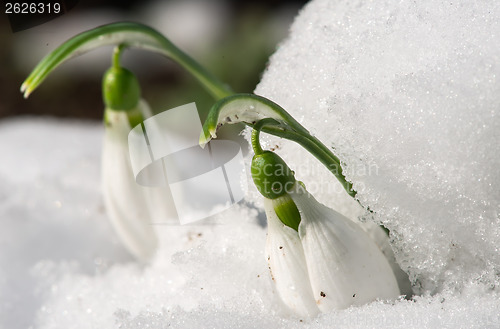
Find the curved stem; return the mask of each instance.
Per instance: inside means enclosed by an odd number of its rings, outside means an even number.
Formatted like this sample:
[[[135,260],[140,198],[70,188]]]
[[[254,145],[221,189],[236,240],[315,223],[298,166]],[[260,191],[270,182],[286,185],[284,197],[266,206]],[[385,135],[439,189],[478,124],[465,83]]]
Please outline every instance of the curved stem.
[[[249,94],[236,94],[218,101],[211,109],[203,126],[203,130],[200,136],[200,144],[204,145],[212,138],[216,137],[216,130],[226,123],[232,124],[242,122],[255,129],[297,142],[317,158],[339,181],[350,196],[355,198],[356,192],[352,188],[352,184],[347,181],[342,171],[340,160],[333,154],[332,150],[315,137],[279,105],[261,96]]]
[[[259,130],[255,129],[252,130],[251,140],[251,144],[254,151],[255,155],[258,155],[263,153],[263,150],[260,144],[259,138],[260,132]]]
[[[116,68],[120,68],[121,67],[120,63],[120,59],[122,51],[125,49],[125,45],[124,44],[120,44],[115,47],[113,51],[112,62],[112,66]]]
[[[280,123],[274,119],[270,118],[266,118],[257,122],[253,127],[251,138],[251,142],[255,155],[263,153],[259,138],[260,138],[260,132],[263,126],[273,126],[280,125]]]
[[[173,60],[179,64],[196,78],[215,99],[220,99],[233,94],[230,88],[214,77],[192,58],[178,48],[164,36],[157,31],[145,25],[134,23],[125,22],[123,23],[115,23],[98,27],[94,29],[79,34],[68,40],[42,59],[21,86],[21,90],[26,98],[34,91],[55,68],[67,60],[92,50],[101,46],[118,44],[122,47],[135,47],[159,53]]]
[[[347,181],[344,175],[338,158],[323,144],[316,138],[312,136],[308,137],[302,135],[295,132],[286,130],[271,126],[264,126],[261,131],[283,138],[296,142],[307,150],[327,168],[337,179],[342,185],[347,193],[353,198],[356,196],[356,192],[352,187],[352,183]]]

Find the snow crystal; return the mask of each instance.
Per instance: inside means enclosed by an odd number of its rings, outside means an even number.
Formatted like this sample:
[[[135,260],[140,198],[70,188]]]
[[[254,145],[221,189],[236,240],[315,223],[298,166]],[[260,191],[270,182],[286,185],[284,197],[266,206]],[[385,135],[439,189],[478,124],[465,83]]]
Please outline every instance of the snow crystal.
[[[449,289],[460,291],[467,282],[479,282],[494,290],[499,289],[500,257],[500,190],[497,185],[500,181],[500,116],[500,85],[498,81],[500,70],[500,3],[493,1],[401,1],[396,4],[391,1],[335,1],[317,0],[306,6],[293,24],[290,36],[273,56],[256,93],[274,100],[297,118],[320,139],[332,147],[343,163],[348,179],[352,181],[361,203],[373,210],[375,219],[390,229],[398,260],[414,282],[416,291],[420,293],[435,293]],[[315,188],[313,194],[351,217],[359,213],[356,205],[348,200],[344,193],[333,194],[326,188],[336,181],[327,171],[302,170],[305,160],[313,164],[314,159],[289,142],[278,141],[282,155],[297,172],[298,177]]]

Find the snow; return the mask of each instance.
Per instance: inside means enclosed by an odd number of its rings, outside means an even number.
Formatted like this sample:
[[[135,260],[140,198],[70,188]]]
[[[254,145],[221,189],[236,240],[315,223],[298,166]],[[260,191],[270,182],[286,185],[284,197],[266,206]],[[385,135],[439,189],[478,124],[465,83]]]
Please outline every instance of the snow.
[[[265,235],[260,202],[243,202],[221,214],[223,225],[157,226],[161,246],[151,264],[138,264],[126,252],[106,219],[100,189],[100,157],[103,126],[95,123],[39,118],[6,119],[0,122],[0,221],[0,328],[290,328],[499,328],[500,322],[499,274],[500,270],[500,190],[496,185],[500,180],[498,143],[500,136],[499,40],[500,2],[438,2],[426,0],[417,2],[403,1],[398,3],[361,1],[314,1],[305,7],[293,24],[290,37],[279,47],[255,92],[278,102],[321,139],[334,146],[358,192],[360,202],[375,211],[364,219],[382,222],[390,229],[397,258],[415,282],[415,299],[379,302],[322,315],[310,321],[289,315],[273,293],[264,253]],[[290,142],[267,138],[267,147],[279,146],[278,152],[319,200],[350,217],[365,214],[317,161]]]
[[[493,292],[473,284],[461,294],[442,293],[435,296],[420,297],[413,301],[401,300],[392,305],[380,302],[323,315],[313,320],[299,319],[287,313],[273,293],[264,253],[265,229],[259,220],[257,210],[246,204],[232,208],[224,214],[228,223],[221,225],[158,226],[161,244],[158,254],[150,265],[140,265],[128,256],[106,219],[99,189],[100,142],[104,131],[100,125],[80,122],[28,118],[4,120],[0,126],[0,151],[13,155],[0,165],[0,176],[2,180],[1,213],[3,228],[0,232],[0,265],[2,269],[0,280],[0,327],[73,328],[117,327],[124,328],[191,328],[195,327],[218,328],[325,328],[333,323],[340,328],[364,328],[376,325],[392,328],[413,326],[442,327],[461,325],[472,328],[498,324],[498,298]]]

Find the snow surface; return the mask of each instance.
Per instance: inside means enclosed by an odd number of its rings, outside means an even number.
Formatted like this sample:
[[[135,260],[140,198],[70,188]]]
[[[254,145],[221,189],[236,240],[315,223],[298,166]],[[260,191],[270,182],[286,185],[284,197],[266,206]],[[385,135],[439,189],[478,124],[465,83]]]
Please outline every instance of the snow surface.
[[[420,327],[445,328],[497,328],[500,322],[498,297],[493,291],[471,284],[459,294],[449,292],[386,304],[380,302],[323,315],[313,320],[303,320],[286,313],[273,293],[264,254],[265,232],[257,217],[257,211],[248,207],[237,207],[224,215],[229,218],[228,224],[215,226],[167,226],[158,228],[162,244],[156,258],[147,266],[135,263],[119,243],[104,214],[99,178],[100,146],[103,130],[100,125],[82,122],[25,118],[0,121],[0,150],[4,155],[0,164],[0,216],[3,225],[0,231],[0,328],[194,328],[368,328],[373,327],[396,328]]]
[[[0,164],[0,217],[3,225],[0,236],[0,328],[296,328],[369,328],[373,327],[396,328],[420,327],[433,328],[497,328],[500,322],[498,297],[490,290],[471,285],[459,294],[444,292],[434,296],[416,297],[414,301],[403,300],[390,304],[380,302],[322,315],[313,320],[303,320],[287,313],[273,294],[264,253],[265,233],[256,210],[249,206],[233,208],[225,214],[228,224],[213,226],[158,226],[162,244],[156,258],[148,265],[137,264],[119,243],[104,214],[99,178],[100,148],[103,131],[101,125],[80,122],[45,119],[22,118],[3,120],[0,124],[0,150],[4,155]]]
[[[281,104],[323,140],[333,145],[346,166],[362,203],[375,211],[373,218],[390,228],[398,258],[413,280],[418,297],[387,303],[379,302],[322,315],[309,321],[289,315],[274,295],[264,255],[265,235],[260,202],[239,204],[222,214],[226,225],[157,226],[161,244],[158,254],[149,265],[138,264],[127,254],[106,219],[100,189],[100,156],[103,127],[95,123],[29,118],[8,119],[0,122],[0,221],[0,328],[427,328],[499,328],[500,218],[499,153],[500,130],[499,43],[500,2],[440,2],[424,0],[399,2],[341,1],[313,1],[301,12],[291,30],[291,36],[279,48],[256,91]],[[335,179],[311,157],[290,142],[268,138],[268,147],[275,147],[318,199],[349,216],[363,215],[361,208],[336,186]]]

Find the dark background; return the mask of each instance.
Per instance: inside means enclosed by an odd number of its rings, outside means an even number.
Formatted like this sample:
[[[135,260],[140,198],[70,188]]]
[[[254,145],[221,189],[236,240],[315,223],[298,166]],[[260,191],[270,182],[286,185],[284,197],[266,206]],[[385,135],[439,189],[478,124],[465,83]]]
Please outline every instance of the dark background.
[[[106,56],[111,57],[111,48],[102,50],[104,60],[91,61],[88,53],[57,68],[28,99],[24,99],[18,89],[39,60],[71,36],[87,29],[82,29],[72,34],[67,30],[68,20],[78,26],[86,23],[86,18],[94,15],[110,15],[108,23],[119,21],[122,16],[127,20],[135,20],[135,13],[158,2],[150,1],[111,1],[81,0],[67,13],[44,24],[19,32],[13,33],[3,5],[3,12],[0,17],[0,118],[19,115],[46,115],[97,120],[102,119],[103,107],[101,95],[101,76],[110,63]],[[306,1],[204,1],[224,10],[224,26],[202,51],[184,50],[220,79],[228,84],[237,92],[252,92],[259,80],[269,58],[281,40],[286,37],[288,27],[296,14]],[[158,55],[136,50],[126,50],[122,63],[136,74],[141,83],[142,95],[156,112],[195,101],[202,116],[214,101],[190,75],[171,62]],[[61,35],[60,39],[45,42],[46,30],[48,26],[54,35]],[[190,15],[184,12],[186,25],[190,25]],[[32,46],[25,40],[38,40]],[[149,24],[142,16],[142,23]],[[162,31],[168,36],[169,31]]]

